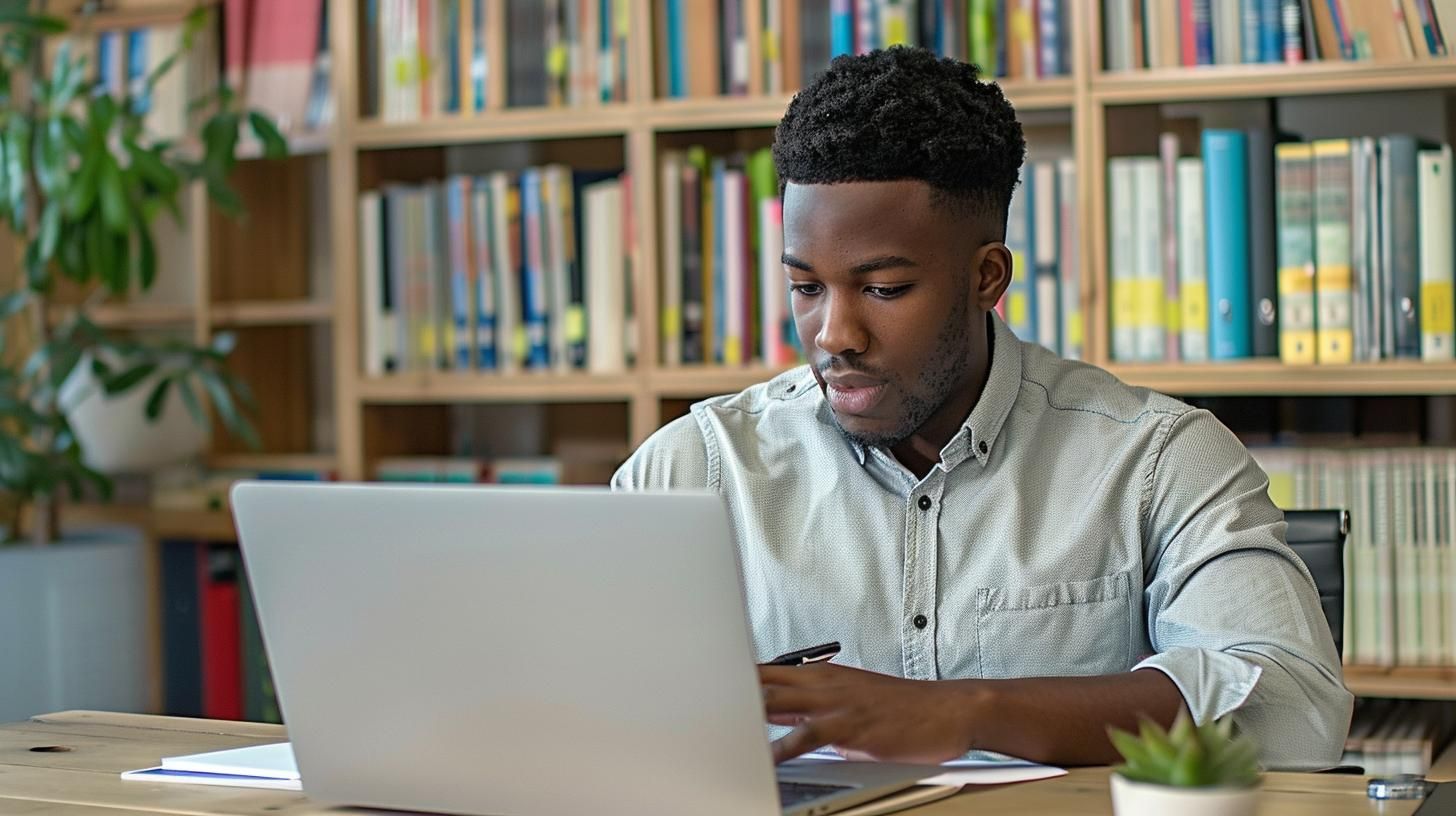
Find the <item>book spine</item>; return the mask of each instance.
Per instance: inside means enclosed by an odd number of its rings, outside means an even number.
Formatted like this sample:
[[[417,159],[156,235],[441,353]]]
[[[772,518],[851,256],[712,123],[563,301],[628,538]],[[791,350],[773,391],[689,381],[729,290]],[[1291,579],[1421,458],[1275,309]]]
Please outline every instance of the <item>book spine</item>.
[[[1009,328],[1020,338],[1032,343],[1037,337],[1034,324],[1034,272],[1033,268],[1034,248],[1034,180],[1029,167],[1023,167],[1022,183],[1013,195],[1008,212],[1006,245],[1012,256],[1012,280],[1005,295],[1005,319]]]
[[[242,673],[236,549],[228,545],[204,545],[205,559],[200,563],[203,708],[203,716],[212,719],[239,720],[243,717]]]
[[[490,239],[493,221],[491,198],[487,179],[480,178],[475,181],[470,204],[472,261],[473,265],[475,330],[474,343],[477,367],[483,370],[495,370],[498,366],[496,342],[498,332],[496,297],[497,287],[493,248]]]
[[[1033,165],[1036,192],[1034,218],[1035,247],[1033,253],[1037,335],[1036,340],[1044,347],[1055,352],[1061,347],[1061,321],[1059,313],[1058,268],[1059,233],[1058,212],[1061,202],[1057,187],[1058,182],[1056,164],[1044,160]]]
[[[831,30],[830,47],[831,58],[842,55],[855,53],[855,35],[853,0],[832,0],[830,7]]]
[[[1315,312],[1315,273],[1313,207],[1313,152],[1309,144],[1285,143],[1276,146],[1278,262],[1280,357],[1285,364],[1312,364],[1316,361]]]
[[[1281,0],[1260,0],[1259,23],[1260,61],[1266,63],[1276,63],[1282,61],[1284,54],[1284,34],[1282,18]]]
[[[682,331],[681,348],[682,362],[689,364],[705,362],[703,334],[704,321],[702,252],[702,176],[696,162],[690,160],[683,163],[681,181],[682,222],[681,263],[682,285]]]
[[[1419,255],[1421,287],[1420,310],[1422,360],[1430,361],[1453,359],[1453,321],[1453,253],[1452,228],[1453,220],[1451,147],[1445,146],[1438,150],[1423,150],[1418,153],[1418,171],[1420,204]]]
[[[470,181],[468,177],[457,177],[446,181],[446,213],[449,244],[448,248],[451,318],[453,329],[453,366],[461,371],[476,368],[474,353],[474,328],[471,321],[472,285],[473,276],[469,229],[468,204],[470,197]]]
[[[1297,63],[1306,60],[1303,26],[1307,24],[1302,20],[1301,0],[1283,0],[1280,9],[1281,57],[1285,63]]]
[[[1084,358],[1084,322],[1080,257],[1081,247],[1077,213],[1079,193],[1075,160],[1066,157],[1056,163],[1059,204],[1059,247],[1058,251],[1061,328],[1061,355],[1066,359],[1079,360]]]
[[[1280,352],[1277,313],[1277,258],[1275,230],[1274,137],[1269,130],[1258,128],[1247,132],[1249,273],[1252,308],[1252,354],[1257,357],[1278,357]]]
[[[1195,26],[1194,0],[1179,0],[1178,7],[1178,28],[1179,32],[1181,65],[1185,67],[1194,67],[1198,64],[1198,49]]]
[[[1212,0],[1192,0],[1192,15],[1197,65],[1212,65],[1216,63],[1215,51]]]
[[[1181,357],[1181,324],[1178,223],[1178,180],[1177,167],[1180,149],[1178,137],[1173,133],[1163,133],[1159,140],[1161,215],[1160,235],[1161,247],[1161,262],[1165,316],[1165,350],[1161,358],[1167,361],[1178,361]]]
[[[1186,157],[1177,160],[1177,186],[1178,260],[1180,319],[1180,350],[1182,359],[1191,362],[1201,362],[1209,359],[1208,304],[1208,283],[1204,229],[1206,221],[1204,211],[1204,167],[1201,158]]]
[[[1250,280],[1248,274],[1247,151],[1246,135],[1242,131],[1209,129],[1203,132],[1203,154],[1205,162],[1205,208],[1207,220],[1207,262],[1210,285],[1210,323],[1211,360],[1248,358],[1252,351]]]
[[[1262,8],[1263,0],[1239,0],[1241,27],[1240,33],[1241,61],[1245,63],[1259,63],[1263,61],[1262,44]]]
[[[172,716],[199,717],[204,714],[203,697],[200,593],[200,551],[203,546],[191,541],[165,540],[161,542],[162,625],[164,668],[164,712]]]
[[[1351,190],[1352,156],[1350,140],[1323,140],[1314,143],[1315,180],[1317,345],[1316,356],[1319,363],[1347,363],[1353,361],[1353,309],[1351,251]]]
[[[1109,263],[1111,274],[1111,309],[1112,357],[1115,361],[1130,362],[1138,359],[1137,327],[1134,219],[1126,218],[1110,219],[1112,232],[1109,250]],[[1110,212],[1129,213],[1136,211],[1136,189],[1132,160],[1127,158],[1113,158],[1108,161],[1109,193]],[[1012,222],[1008,219],[1008,248],[1012,248],[1010,226]]]
[[[1159,162],[1156,158],[1140,158],[1134,162],[1135,206],[1134,247],[1136,290],[1134,303],[1137,332],[1137,360],[1147,362],[1162,361],[1167,348],[1165,322],[1166,315],[1163,266],[1162,219],[1162,197]]]

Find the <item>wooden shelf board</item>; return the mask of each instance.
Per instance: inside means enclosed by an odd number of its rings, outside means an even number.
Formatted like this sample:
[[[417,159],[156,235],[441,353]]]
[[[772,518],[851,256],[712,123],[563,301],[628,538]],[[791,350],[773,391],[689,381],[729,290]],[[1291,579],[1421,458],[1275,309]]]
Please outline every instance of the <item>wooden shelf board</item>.
[[[550,140],[596,136],[623,136],[628,129],[636,109],[621,103],[581,108],[529,109],[499,111],[467,116],[451,115],[404,123],[362,121],[355,130],[358,147],[366,149],[387,149],[526,139]]]
[[[87,525],[122,524],[135,527],[156,538],[184,538],[204,540],[229,541],[237,540],[231,513],[221,510],[188,510],[150,507],[146,505],[85,503],[62,505],[62,525]]]
[[[1447,87],[1456,86],[1456,59],[1445,58],[1407,62],[1317,62],[1294,65],[1238,65],[1095,73],[1091,86],[1093,99],[1104,104],[1142,104],[1203,100],[1368,92]]]
[[[506,375],[482,373],[441,373],[402,374],[361,380],[357,389],[364,403],[392,404],[486,403],[493,402],[527,403],[534,402],[613,402],[630,400],[639,390],[639,379],[631,374],[606,376],[582,374],[533,373]]]
[[[147,3],[135,3],[123,8],[105,8],[90,15],[84,13],[84,0],[69,0],[53,7],[52,14],[68,21],[74,29],[89,18],[93,29],[106,30],[150,26],[162,23],[180,22],[186,18],[197,5],[216,7],[222,0],[163,0]]]
[[[774,127],[782,116],[792,96],[745,96],[733,97],[658,100],[648,107],[646,120],[655,130],[663,131],[726,129],[745,127]]]
[[[185,326],[194,322],[196,312],[189,304],[113,303],[96,305],[88,309],[88,315],[93,322],[104,328],[128,329]],[[50,319],[54,324],[67,319],[75,312],[75,307],[61,305],[50,308]]]
[[[244,301],[212,304],[211,308],[212,322],[220,327],[296,325],[319,324],[331,322],[333,318],[333,305],[327,301],[306,300]]]
[[[1386,361],[1345,365],[1287,366],[1276,360],[1257,360],[1220,363],[1157,364],[1110,364],[1106,369],[1128,383],[1176,395],[1404,395],[1456,394],[1456,363],[1428,363],[1410,360]]]
[[[701,398],[738,392],[758,383],[766,382],[779,374],[784,370],[761,366],[734,368],[715,366],[680,366],[660,368],[650,375],[650,390],[660,398]]]
[[[305,156],[319,156],[327,154],[332,145],[333,135],[332,131],[309,131],[298,133],[285,133],[284,135],[288,143],[288,157]],[[243,138],[239,143],[236,154],[240,160],[254,160],[262,158],[262,144],[253,139]]]
[[[338,467],[338,458],[335,454],[321,453],[258,453],[256,454],[221,454],[209,456],[207,460],[209,468],[217,470],[265,471],[263,470],[336,471]]]
[[[1344,666],[1344,676],[1347,688],[1357,696],[1441,700],[1456,700],[1456,667],[1398,667]]]

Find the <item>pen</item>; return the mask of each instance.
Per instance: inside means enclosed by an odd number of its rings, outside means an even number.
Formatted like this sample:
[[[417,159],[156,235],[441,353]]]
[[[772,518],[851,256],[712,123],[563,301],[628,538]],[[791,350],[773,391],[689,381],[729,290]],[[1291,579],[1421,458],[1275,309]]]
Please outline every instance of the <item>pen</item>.
[[[829,660],[839,653],[841,648],[838,641],[789,652],[781,655],[770,660],[766,665],[783,666],[799,666]]]

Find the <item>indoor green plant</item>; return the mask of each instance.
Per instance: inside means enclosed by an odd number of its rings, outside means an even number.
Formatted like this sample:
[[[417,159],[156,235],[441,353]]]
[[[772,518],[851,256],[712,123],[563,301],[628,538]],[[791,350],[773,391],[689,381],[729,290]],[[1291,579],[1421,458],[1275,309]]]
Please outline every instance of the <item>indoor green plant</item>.
[[[106,494],[108,479],[86,466],[85,452],[69,425],[59,392],[82,365],[111,397],[143,386],[149,389],[145,411],[154,419],[174,391],[199,424],[207,424],[206,401],[233,432],[252,439],[253,431],[240,407],[250,398],[223,366],[234,337],[223,333],[207,347],[170,339],[144,341],[108,335],[89,319],[86,308],[103,298],[152,287],[158,263],[152,225],[163,213],[181,219],[180,197],[189,183],[204,183],[212,201],[226,212],[239,213],[242,205],[228,183],[242,129],[249,128],[270,157],[286,154],[286,142],[265,114],[241,110],[226,85],[190,104],[200,127],[195,137],[172,140],[149,135],[141,101],[176,64],[181,51],[162,62],[146,77],[145,92],[114,97],[96,84],[92,70],[62,42],[49,65],[44,58],[43,40],[66,32],[64,20],[32,13],[25,1],[0,7],[0,220],[18,240],[24,256],[13,287],[0,298],[7,347],[0,357],[0,488],[9,498],[8,517],[0,519],[8,542],[24,537],[40,545],[55,537],[55,499],[63,490],[78,496],[87,482]],[[57,323],[48,313],[60,277],[89,292],[87,299]],[[198,8],[186,21],[181,49],[185,52],[208,21],[208,9]]]
[[[1109,729],[1110,739],[1125,762],[1114,769],[1111,785],[1114,810],[1120,816],[1139,816],[1143,814],[1177,813],[1192,816],[1244,816],[1255,811],[1260,774],[1257,758],[1258,748],[1247,735],[1235,735],[1230,717],[1196,726],[1186,712],[1180,713],[1169,731],[1144,718],[1138,736],[1118,729]]]
[[[109,480],[91,468],[69,411],[86,400],[107,400],[131,393],[143,395],[146,415],[188,414],[205,427],[211,410],[235,433],[255,438],[244,409],[251,397],[224,367],[234,339],[223,334],[204,347],[180,340],[127,338],[103,331],[87,314],[98,301],[151,287],[159,264],[152,229],[158,217],[182,218],[181,195],[194,184],[204,184],[212,202],[225,212],[240,213],[241,204],[228,182],[243,131],[250,131],[270,157],[286,154],[285,142],[268,117],[241,109],[228,87],[187,102],[195,128],[178,138],[161,138],[149,131],[144,102],[208,23],[208,10],[198,9],[185,21],[180,51],[157,64],[143,80],[115,96],[97,83],[84,58],[71,54],[65,21],[35,12],[42,4],[25,0],[0,0],[0,222],[12,245],[0,240],[0,269],[11,271],[0,296],[0,488],[3,543],[25,540],[38,546],[0,549],[0,720],[62,708],[143,709],[148,703],[147,575],[141,533],[121,527],[59,531],[57,502],[62,495],[109,494]],[[83,301],[62,312],[53,308],[62,281],[83,293]],[[84,35],[90,20],[82,16],[77,26]]]

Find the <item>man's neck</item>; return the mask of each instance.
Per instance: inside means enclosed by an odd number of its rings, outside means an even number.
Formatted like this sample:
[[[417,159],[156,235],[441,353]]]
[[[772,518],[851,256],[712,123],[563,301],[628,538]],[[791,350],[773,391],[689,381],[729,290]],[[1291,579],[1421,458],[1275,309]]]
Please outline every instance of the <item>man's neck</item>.
[[[895,458],[920,480],[941,460],[941,451],[964,425],[978,402],[988,380],[994,351],[994,332],[988,315],[985,326],[987,341],[981,348],[985,349],[984,354],[974,354],[966,375],[952,392],[950,397],[909,437],[890,449]]]

